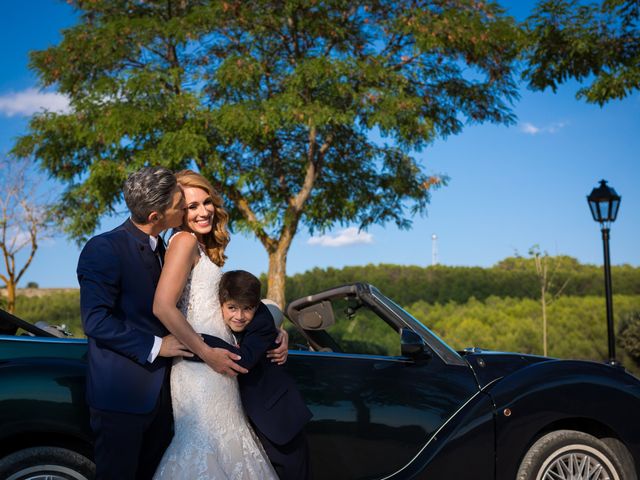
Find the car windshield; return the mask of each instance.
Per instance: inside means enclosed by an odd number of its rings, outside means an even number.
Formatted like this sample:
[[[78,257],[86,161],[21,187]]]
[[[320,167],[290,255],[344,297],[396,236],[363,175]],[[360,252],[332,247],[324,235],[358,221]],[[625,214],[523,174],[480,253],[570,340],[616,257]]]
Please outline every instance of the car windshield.
[[[413,327],[418,327],[423,335],[427,336],[429,346],[435,350],[443,360],[448,363],[461,364],[465,363],[461,356],[421,322],[393,301],[384,295],[376,288],[372,286],[371,291],[376,300],[383,304],[386,308],[390,310],[408,326]]]

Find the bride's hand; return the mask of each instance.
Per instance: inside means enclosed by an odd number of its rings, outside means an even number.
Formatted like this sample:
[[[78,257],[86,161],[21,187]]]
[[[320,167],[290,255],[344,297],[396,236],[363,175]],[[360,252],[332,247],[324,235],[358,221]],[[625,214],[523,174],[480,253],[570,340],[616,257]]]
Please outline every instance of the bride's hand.
[[[203,353],[199,355],[201,359],[215,371],[221,374],[234,377],[238,375],[238,373],[246,373],[249,371],[238,364],[233,360],[239,360],[241,357],[223,348],[215,348],[207,347]]]
[[[271,359],[271,361],[280,365],[284,364],[286,362],[288,355],[288,332],[283,328],[281,328],[276,339],[276,343],[281,344],[275,349],[271,350],[267,352],[267,357]]]

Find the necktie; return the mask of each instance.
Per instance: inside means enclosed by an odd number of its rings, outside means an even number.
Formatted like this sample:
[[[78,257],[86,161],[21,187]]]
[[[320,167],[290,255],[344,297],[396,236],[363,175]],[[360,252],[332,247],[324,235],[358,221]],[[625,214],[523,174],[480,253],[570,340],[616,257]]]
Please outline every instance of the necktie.
[[[157,242],[155,253],[158,258],[161,267],[163,266],[164,262],[165,251],[166,251],[163,239],[159,235]]]

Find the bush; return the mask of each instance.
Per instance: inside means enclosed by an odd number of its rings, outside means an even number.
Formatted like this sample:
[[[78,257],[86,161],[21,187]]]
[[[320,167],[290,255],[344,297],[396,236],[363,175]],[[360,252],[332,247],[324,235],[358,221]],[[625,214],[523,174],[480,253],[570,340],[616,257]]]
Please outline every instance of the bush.
[[[640,311],[636,311],[624,317],[620,324],[618,339],[618,343],[625,351],[630,358],[638,365],[640,365]]]
[[[42,296],[29,296],[19,295],[16,299],[16,315],[21,318],[34,324],[39,321],[43,321],[51,325],[65,325],[65,329],[75,337],[83,337],[84,335],[81,324],[79,294],[79,290],[74,291],[49,293]]]

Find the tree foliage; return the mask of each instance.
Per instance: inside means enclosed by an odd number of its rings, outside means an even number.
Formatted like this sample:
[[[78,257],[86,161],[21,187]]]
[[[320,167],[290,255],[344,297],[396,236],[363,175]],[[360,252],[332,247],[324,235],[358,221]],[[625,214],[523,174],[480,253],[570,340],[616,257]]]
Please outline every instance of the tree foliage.
[[[317,268],[289,277],[287,284],[287,301],[339,285],[354,282],[369,282],[403,306],[422,300],[428,303],[466,303],[471,297],[482,301],[491,296],[540,299],[540,286],[533,258],[509,257],[488,268],[447,266],[441,265],[425,267],[383,264],[379,265],[351,266],[340,269],[332,268],[321,269]],[[595,296],[604,294],[602,266],[580,264],[575,258],[564,256],[553,256],[548,259],[554,270],[553,284],[558,288],[565,285],[561,294],[569,296]],[[640,295],[640,268],[627,265],[617,265],[612,267],[613,293],[631,295]]]
[[[287,252],[300,225],[321,230],[338,223],[355,223],[361,227],[390,221],[409,228],[411,216],[425,211],[432,189],[445,183],[445,178],[426,174],[412,155],[437,138],[459,133],[466,122],[511,123],[510,103],[516,95],[512,68],[521,38],[520,31],[495,3],[472,0],[331,0],[245,1],[167,0],[133,1],[113,0],[73,0],[81,22],[64,31],[61,44],[33,53],[31,65],[45,86],[54,86],[70,98],[72,110],[66,114],[45,113],[32,117],[28,133],[19,140],[14,150],[21,155],[34,154],[49,172],[68,186],[60,204],[69,234],[79,239],[95,231],[103,215],[113,212],[121,198],[120,186],[129,172],[149,163],[176,169],[191,166],[202,172],[225,197],[236,229],[254,233],[269,254],[269,296],[283,304]]]
[[[579,0],[546,0],[540,2],[533,15],[528,19],[529,45],[526,56],[528,66],[523,74],[532,88],[542,90],[550,87],[554,92],[558,85],[571,78],[589,83],[577,92],[577,97],[601,105],[613,99],[621,99],[640,88],[640,3],[636,0],[604,0],[600,3],[585,4]]]
[[[456,350],[475,346],[490,350],[513,351],[534,354],[542,354],[542,332],[540,326],[538,301],[530,299],[500,298],[491,296],[483,301],[472,299],[462,304],[454,302],[433,305],[420,301],[408,306],[409,311]],[[605,300],[603,296],[572,297],[562,296],[549,306],[549,316],[554,319],[549,325],[549,355],[558,358],[571,358],[604,361],[608,359]],[[614,295],[616,324],[622,319],[638,312],[640,307],[640,295]],[[636,372],[640,371],[637,364],[628,360],[638,352],[621,343],[620,358],[626,366]]]

